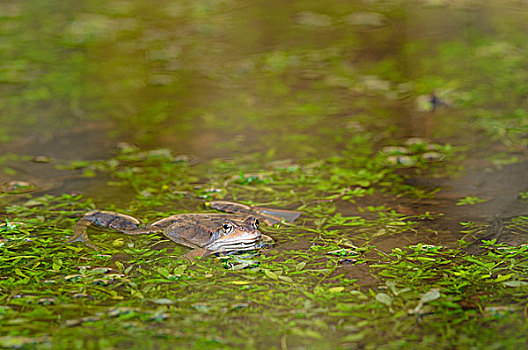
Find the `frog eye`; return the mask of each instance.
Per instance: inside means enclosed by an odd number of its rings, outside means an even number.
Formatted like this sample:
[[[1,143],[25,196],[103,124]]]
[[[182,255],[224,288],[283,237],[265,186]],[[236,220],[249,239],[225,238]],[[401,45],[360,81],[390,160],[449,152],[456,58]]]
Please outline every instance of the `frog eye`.
[[[233,229],[233,225],[229,224],[230,223],[225,223],[222,227],[222,232],[223,230],[224,234],[229,234]]]
[[[256,229],[258,229],[259,225],[260,224],[258,219],[255,219],[254,224],[253,222],[253,227]]]

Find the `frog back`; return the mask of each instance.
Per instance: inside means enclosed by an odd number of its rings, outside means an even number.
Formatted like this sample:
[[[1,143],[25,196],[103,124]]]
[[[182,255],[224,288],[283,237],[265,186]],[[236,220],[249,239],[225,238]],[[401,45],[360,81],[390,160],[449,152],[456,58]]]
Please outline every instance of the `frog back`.
[[[163,232],[166,237],[180,244],[193,248],[200,248],[205,246],[215,239],[216,239],[215,235],[228,217],[232,219],[232,215],[220,214],[179,214],[159,221],[153,224],[164,227]]]

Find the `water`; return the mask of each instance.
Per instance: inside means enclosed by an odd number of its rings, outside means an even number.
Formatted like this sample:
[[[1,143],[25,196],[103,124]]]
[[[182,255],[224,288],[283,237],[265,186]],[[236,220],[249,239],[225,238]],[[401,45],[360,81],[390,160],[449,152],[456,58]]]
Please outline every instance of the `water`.
[[[242,158],[247,155],[262,154],[271,159],[320,159],[347,152],[347,156],[377,151],[383,145],[400,143],[408,137],[421,137],[466,148],[471,157],[474,149],[487,150],[479,129],[465,128],[470,123],[478,124],[483,118],[475,120],[481,109],[513,109],[523,95],[521,84],[503,77],[512,72],[520,77],[525,74],[522,65],[526,9],[518,3],[492,3],[482,7],[463,2],[457,6],[437,6],[431,2],[422,4],[332,2],[323,6],[315,2],[256,2],[248,4],[231,1],[176,2],[165,1],[154,7],[144,1],[90,2],[74,5],[51,1],[22,1],[1,5],[0,29],[2,34],[1,119],[0,135],[3,152],[27,155],[43,155],[62,160],[105,159],[115,154],[117,142],[127,142],[143,149],[168,148],[179,154],[191,154],[201,162],[217,158]],[[117,194],[106,189],[95,179],[59,181],[64,174],[51,165],[37,165],[26,163],[10,165],[19,177],[39,183],[40,187],[57,193],[70,191],[112,197]],[[422,111],[416,101],[433,91],[453,101],[455,108],[442,108],[434,113]],[[12,171],[3,171],[0,179],[7,182],[13,178]],[[494,56],[498,56],[504,67],[493,67]],[[374,135],[367,140],[356,141],[366,134]],[[505,87],[500,94],[494,85]]]
[[[494,12],[486,14],[464,8],[423,8],[419,6],[370,5],[337,2],[323,6],[311,2],[287,5],[281,2],[242,4],[236,2],[162,3],[153,8],[146,2],[91,3],[85,6],[67,6],[58,2],[32,1],[3,5],[5,15],[2,20],[3,70],[2,137],[12,151],[26,144],[28,153],[45,153],[54,157],[93,158],[105,155],[116,141],[123,140],[146,148],[169,147],[179,152],[190,152],[200,157],[235,156],[245,153],[274,151],[280,156],[317,156],[331,154],[344,145],[344,140],[365,129],[380,132],[381,137],[422,136],[433,133],[424,126],[416,112],[413,97],[434,90],[465,88],[470,82],[452,75],[452,62],[442,62],[441,50],[486,36],[486,23],[500,17]],[[444,127],[436,125],[435,133],[444,136]],[[440,18],[449,18],[448,30]],[[473,49],[470,42],[465,52]]]
[[[24,314],[24,295],[6,299],[9,334],[29,336],[32,327],[18,326],[17,320],[54,322],[95,315],[109,325],[76,337],[80,328],[61,328],[62,344],[101,347],[128,344],[129,329],[144,332],[148,313],[156,308],[154,318],[169,314],[169,322],[147,326],[184,345],[300,348],[319,343],[321,349],[354,344],[380,346],[383,339],[398,341],[410,335],[425,342],[451,344],[451,328],[437,330],[427,339],[415,323],[406,323],[397,337],[388,331],[378,339],[377,328],[392,330],[391,317],[407,316],[406,308],[427,292],[416,287],[409,300],[394,294],[396,312],[363,308],[380,300],[360,291],[385,282],[369,268],[394,248],[422,243],[432,246],[457,247],[462,239],[469,243],[468,252],[479,252],[480,239],[494,239],[516,246],[525,243],[528,110],[527,88],[528,4],[522,1],[455,2],[439,1],[250,1],[211,0],[191,1],[76,1],[29,0],[0,3],[0,184],[14,180],[32,181],[40,188],[32,194],[0,194],[0,205],[11,210],[0,218],[27,220],[32,234],[49,236],[55,250],[41,262],[21,261],[14,284],[1,277],[9,296],[23,294],[16,283],[33,269],[46,278],[60,280],[82,264],[107,265],[122,272],[131,266],[124,279],[103,294],[94,286],[64,284],[64,291],[46,287],[39,292],[60,296],[64,303],[56,308],[36,306],[42,313]],[[209,260],[192,265],[180,264],[170,246],[152,246],[155,237],[116,238],[116,234],[99,234],[98,243],[115,244],[107,258],[62,246],[73,222],[88,208],[120,209],[149,221],[174,212],[204,210],[204,201],[217,198],[304,211],[296,226],[265,227],[277,244],[254,262],[264,273],[240,268],[236,274]],[[426,150],[413,151],[412,166],[394,167],[381,152],[387,146],[402,146],[417,136],[445,158],[432,163],[419,158]],[[339,247],[364,247],[368,252],[357,265],[354,256],[340,263],[325,252]],[[136,306],[140,320],[115,318],[108,306]],[[141,151],[169,149],[175,159],[141,156]],[[81,306],[68,295],[74,291],[96,295]],[[48,194],[54,196],[51,204],[28,205],[28,200]],[[445,103],[432,112],[430,100],[432,92]],[[78,202],[58,198],[65,193],[84,195]],[[49,162],[31,162],[32,156],[49,156]],[[449,311],[444,322],[452,322],[457,313]],[[456,292],[441,290],[459,303]],[[165,342],[148,338],[153,348]],[[54,203],[69,202],[64,211]],[[357,287],[356,294],[338,294]],[[47,323],[38,336],[47,336]]]

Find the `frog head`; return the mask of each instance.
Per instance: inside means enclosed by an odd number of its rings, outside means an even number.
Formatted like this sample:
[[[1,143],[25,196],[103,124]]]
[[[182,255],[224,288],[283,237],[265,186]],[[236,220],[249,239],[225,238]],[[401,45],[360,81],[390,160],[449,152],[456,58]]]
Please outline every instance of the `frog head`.
[[[228,251],[237,251],[252,250],[257,248],[258,244],[262,237],[262,233],[258,230],[259,224],[259,220],[251,216],[242,221],[227,219],[212,234],[210,242],[204,247],[208,250],[217,252]]]

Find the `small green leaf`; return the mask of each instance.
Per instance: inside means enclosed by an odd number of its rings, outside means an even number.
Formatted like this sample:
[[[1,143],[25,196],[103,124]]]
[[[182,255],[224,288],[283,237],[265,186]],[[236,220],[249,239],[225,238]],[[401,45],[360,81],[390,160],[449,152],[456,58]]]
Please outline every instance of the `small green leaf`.
[[[316,331],[308,329],[307,328],[304,332],[306,336],[307,336],[314,339],[321,339],[323,338],[321,334]]]
[[[15,274],[24,278],[28,278],[28,276],[23,273],[22,272],[19,268],[15,268]]]
[[[157,269],[157,272],[165,278],[170,278],[170,273],[163,267],[161,267]]]
[[[56,271],[60,270],[62,265],[63,265],[63,263],[61,259],[54,259],[52,264],[52,268],[55,272]]]
[[[288,283],[292,283],[294,282],[293,279],[287,276],[285,276],[279,275],[278,278],[279,279],[283,281]]]
[[[300,270],[304,269],[305,265],[306,267],[306,262],[301,262],[296,265],[296,270],[300,271]]]
[[[333,287],[329,289],[328,290],[329,293],[338,293],[342,292],[345,288],[341,286],[337,286],[339,287]]]
[[[499,282],[503,282],[509,280],[512,276],[513,278],[514,274],[509,274],[505,275],[498,275],[496,279],[488,281],[491,282],[495,282],[495,283]]]
[[[390,307],[392,304],[393,298],[387,294],[385,293],[378,293],[375,298],[376,298],[376,300],[385,305]]]
[[[315,224],[318,229],[321,228],[322,225],[326,222],[326,218],[324,217],[320,218],[316,218],[314,221]]]
[[[467,196],[467,197],[460,199],[456,204],[457,206],[464,205],[472,205],[488,201],[486,200],[478,197],[472,196]]]
[[[148,299],[150,302],[161,305],[171,305],[176,303],[175,301],[167,298],[160,298],[156,299]]]
[[[353,334],[352,334],[345,336],[339,340],[342,342],[356,342],[361,340],[366,337],[366,332],[361,332]]]
[[[119,239],[115,239],[112,243],[112,246],[116,248],[123,246],[125,243],[124,239],[122,238],[117,238]]]
[[[507,281],[503,282],[503,286],[504,285],[508,287],[517,287],[528,286],[528,282],[524,281],[519,281],[513,280],[515,281]]]
[[[66,245],[63,247],[71,250],[72,250],[77,253],[84,249],[85,248],[81,246],[81,247],[74,246],[70,245]]]
[[[269,270],[265,269],[264,271],[263,269],[264,274],[269,278],[274,280],[278,280],[278,275],[275,273]]]
[[[440,298],[441,296],[440,291],[438,288],[434,288],[432,289],[421,296],[420,303],[422,305],[429,302]]]
[[[176,275],[182,275],[182,273],[186,270],[187,266],[188,265],[183,264],[181,265],[180,265],[174,269],[173,274]]]
[[[115,263],[115,264],[117,267],[119,271],[124,271],[125,267],[124,266],[121,262],[116,260]]]

